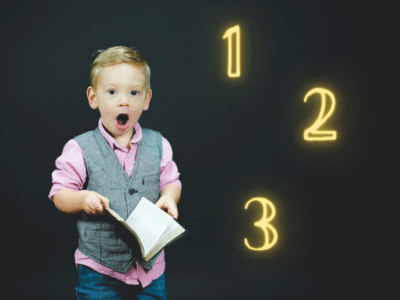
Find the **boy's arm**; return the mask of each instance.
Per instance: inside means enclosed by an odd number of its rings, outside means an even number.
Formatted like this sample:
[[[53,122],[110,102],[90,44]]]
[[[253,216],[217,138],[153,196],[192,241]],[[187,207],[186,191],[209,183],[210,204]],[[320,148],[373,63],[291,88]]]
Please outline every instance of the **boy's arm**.
[[[179,201],[181,196],[181,189],[176,186],[171,184],[172,185],[169,185],[162,190],[160,194],[160,198],[164,196],[165,197],[169,197],[173,199],[176,205]]]
[[[175,163],[172,159],[173,154],[172,152],[172,148],[168,140],[162,137],[163,151],[160,167],[160,197],[156,204],[160,208],[166,211],[173,217],[176,219],[178,215],[177,205],[180,199],[181,195],[181,183],[179,179],[180,174]]]
[[[50,191],[48,196],[50,200],[54,200],[53,197],[56,193],[66,188],[76,192],[82,190],[86,179],[86,168],[84,160],[82,151],[78,143],[74,139],[70,139],[66,144],[63,149],[62,154],[56,160],[56,170],[52,172],[52,182],[53,184]]]
[[[57,158],[56,163],[57,170],[52,173],[53,185],[49,194],[49,198],[53,201],[56,207],[61,211],[70,214],[75,214],[84,211],[89,214],[96,215],[105,213],[102,206],[108,208],[109,203],[108,199],[93,191],[87,191],[82,189],[86,180],[86,169],[82,151],[78,143],[72,138],[64,147],[63,151],[61,156]]]
[[[174,218],[176,219],[178,218],[178,214],[177,205],[180,199],[181,195],[181,189],[176,186],[171,184],[166,187],[161,191],[159,200],[157,201],[156,206],[166,211],[170,215]]]
[[[57,209],[66,213],[71,214],[75,214],[84,211],[91,215],[99,215],[106,214],[106,210],[103,208],[109,208],[109,199],[103,196],[96,192],[92,191],[83,190],[79,191],[75,191],[65,188],[58,192],[53,196],[53,200]]]
[[[82,212],[83,208],[83,192],[84,194],[85,190],[78,191],[75,191],[65,188],[56,193],[53,197],[53,200],[55,205],[59,210],[69,214],[74,214]]]

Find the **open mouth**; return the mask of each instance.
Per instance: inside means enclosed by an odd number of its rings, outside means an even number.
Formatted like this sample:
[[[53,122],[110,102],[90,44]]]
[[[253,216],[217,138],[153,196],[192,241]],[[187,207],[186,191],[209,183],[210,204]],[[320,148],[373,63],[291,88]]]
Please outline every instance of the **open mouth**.
[[[130,124],[129,119],[129,115],[125,113],[122,113],[118,115],[115,122],[116,127],[120,130],[123,131],[129,128]]]
[[[126,114],[119,114],[117,117],[117,123],[120,125],[125,125],[129,119],[129,116]]]

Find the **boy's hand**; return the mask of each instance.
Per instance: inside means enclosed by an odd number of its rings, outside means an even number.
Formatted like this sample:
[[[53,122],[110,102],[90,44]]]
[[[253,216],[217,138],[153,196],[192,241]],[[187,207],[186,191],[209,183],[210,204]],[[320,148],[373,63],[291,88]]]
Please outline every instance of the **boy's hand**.
[[[155,205],[161,209],[162,209],[165,211],[175,219],[177,219],[178,215],[178,211],[176,201],[170,196],[167,195],[160,197],[159,200],[158,200]]]
[[[83,196],[82,207],[85,212],[90,215],[105,215],[107,211],[103,208],[109,208],[109,199],[105,197],[94,191],[85,191]]]

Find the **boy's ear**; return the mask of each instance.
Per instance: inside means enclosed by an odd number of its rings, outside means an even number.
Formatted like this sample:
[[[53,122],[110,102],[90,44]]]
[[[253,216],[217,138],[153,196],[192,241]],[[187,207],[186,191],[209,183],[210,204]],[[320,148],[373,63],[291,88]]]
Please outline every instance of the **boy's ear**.
[[[145,104],[143,110],[148,110],[151,98],[152,98],[152,90],[150,89],[147,93],[145,101]]]
[[[97,109],[98,107],[97,101],[96,100],[96,96],[93,87],[89,86],[87,90],[87,99],[88,97],[89,104],[92,109]]]

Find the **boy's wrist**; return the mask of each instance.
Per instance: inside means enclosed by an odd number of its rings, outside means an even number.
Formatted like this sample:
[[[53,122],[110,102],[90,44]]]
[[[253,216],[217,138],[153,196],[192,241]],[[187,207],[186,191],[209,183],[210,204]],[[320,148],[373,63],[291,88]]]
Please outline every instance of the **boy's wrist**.
[[[79,213],[79,212],[83,211],[86,195],[87,191],[83,190],[79,191],[75,191],[67,188],[65,188],[57,192],[53,197],[53,199],[54,203],[58,209],[66,213],[71,214]]]
[[[177,186],[173,185],[169,185],[163,189],[160,193],[160,198],[165,196],[171,198],[175,201],[176,205],[179,202],[181,194],[181,190]]]
[[[83,211],[84,211],[84,207],[86,195],[88,191],[86,190],[81,190],[79,191],[78,192],[79,196],[78,197],[78,201],[77,199],[79,206],[80,210]]]

